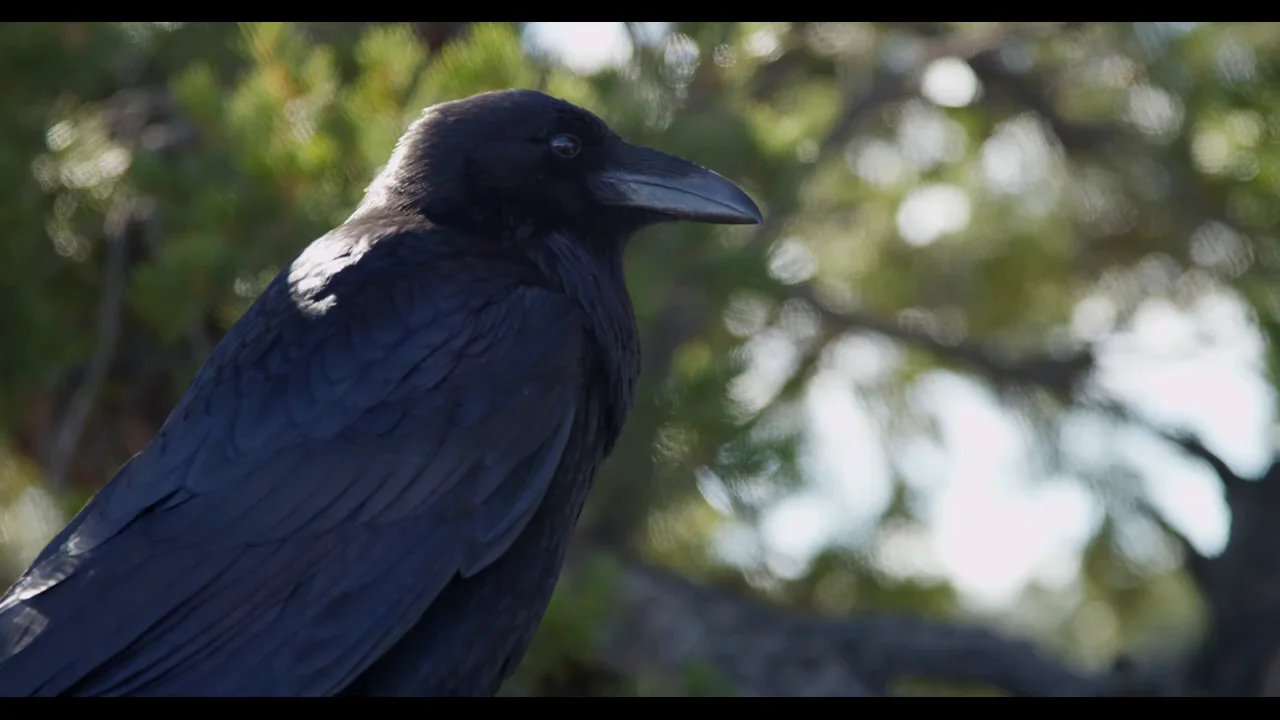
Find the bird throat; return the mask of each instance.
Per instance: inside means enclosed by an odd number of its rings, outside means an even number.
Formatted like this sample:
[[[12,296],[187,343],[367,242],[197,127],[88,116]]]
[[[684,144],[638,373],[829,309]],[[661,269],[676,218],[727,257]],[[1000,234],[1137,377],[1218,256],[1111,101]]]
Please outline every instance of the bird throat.
[[[640,368],[639,338],[633,306],[626,285],[623,269],[623,242],[591,242],[556,231],[539,237],[530,237],[524,243],[530,256],[562,291],[582,308],[595,357],[589,361],[596,367],[587,369],[603,378],[607,408],[609,451],[620,432],[631,407]]]

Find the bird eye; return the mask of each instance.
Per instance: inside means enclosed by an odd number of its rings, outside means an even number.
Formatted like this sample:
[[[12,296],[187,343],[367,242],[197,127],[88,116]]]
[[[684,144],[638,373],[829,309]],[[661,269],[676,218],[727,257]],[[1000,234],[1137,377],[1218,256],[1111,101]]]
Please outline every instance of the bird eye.
[[[571,158],[577,155],[581,149],[581,144],[578,138],[572,135],[566,134],[562,134],[553,137],[550,141],[550,145],[553,151],[558,155],[565,158]]]

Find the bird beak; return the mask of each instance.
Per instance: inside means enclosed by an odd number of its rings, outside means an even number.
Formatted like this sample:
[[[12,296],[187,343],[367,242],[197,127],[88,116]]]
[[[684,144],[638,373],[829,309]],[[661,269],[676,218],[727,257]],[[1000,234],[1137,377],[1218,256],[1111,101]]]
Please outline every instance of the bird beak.
[[[763,220],[758,207],[741,189],[720,175],[689,161],[649,148],[619,142],[611,163],[592,179],[593,190],[601,202],[607,205],[650,211],[676,219],[723,224],[759,224]]]

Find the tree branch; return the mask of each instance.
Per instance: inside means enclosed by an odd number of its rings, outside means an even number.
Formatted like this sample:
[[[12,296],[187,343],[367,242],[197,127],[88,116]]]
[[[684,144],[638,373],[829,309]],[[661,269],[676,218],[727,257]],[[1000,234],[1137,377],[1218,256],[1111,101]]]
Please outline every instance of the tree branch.
[[[880,69],[866,93],[850,97],[820,142],[817,156],[820,160],[805,166],[802,174],[793,185],[798,190],[821,165],[821,159],[842,157],[841,151],[862,127],[885,106],[908,97],[918,91],[923,73],[934,60],[946,57],[971,58],[994,51],[1010,40],[1020,37],[1033,37],[1049,33],[1058,24],[1051,23],[1040,26],[998,27],[978,33],[958,32],[928,41],[926,49],[907,71],[898,73]],[[782,207],[780,212],[771,212],[746,243],[747,249],[761,250],[774,240],[796,208]]]
[[[1008,638],[981,628],[907,617],[812,617],[786,612],[725,591],[699,585],[653,567],[608,556],[620,570],[617,603],[602,634],[597,659],[627,676],[678,678],[692,667],[710,668],[737,696],[862,696],[887,694],[890,682],[911,677],[989,685],[1017,696],[1074,696],[1107,694],[1110,685],[1106,678],[1083,675],[1042,654],[1028,642]]]
[[[57,493],[65,489],[70,466],[88,418],[109,370],[115,352],[119,334],[126,276],[126,247],[129,230],[134,223],[137,210],[134,201],[122,198],[114,202],[107,217],[104,238],[107,249],[101,296],[96,326],[95,347],[82,381],[75,391],[55,434],[47,464],[51,486]]]
[[[829,326],[839,332],[871,332],[899,341],[905,345],[932,353],[943,360],[965,366],[998,386],[1027,385],[1044,388],[1065,400],[1072,399],[1096,365],[1092,347],[1086,347],[1063,357],[1041,355],[1019,358],[1010,358],[984,346],[970,342],[951,343],[943,341],[927,330],[885,320],[865,313],[836,311],[823,302],[811,284],[801,283],[791,287],[791,296],[805,301],[815,308]]]

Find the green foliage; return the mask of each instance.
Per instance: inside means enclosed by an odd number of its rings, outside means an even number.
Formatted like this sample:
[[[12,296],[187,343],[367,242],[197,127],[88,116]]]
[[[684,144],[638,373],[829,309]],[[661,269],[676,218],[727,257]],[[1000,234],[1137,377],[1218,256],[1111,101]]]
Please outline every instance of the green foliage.
[[[694,664],[686,666],[682,679],[683,695],[690,697],[730,697],[734,695],[733,686],[723,679],[715,668],[705,664]]]

